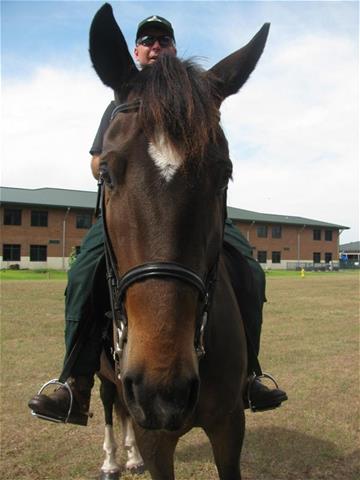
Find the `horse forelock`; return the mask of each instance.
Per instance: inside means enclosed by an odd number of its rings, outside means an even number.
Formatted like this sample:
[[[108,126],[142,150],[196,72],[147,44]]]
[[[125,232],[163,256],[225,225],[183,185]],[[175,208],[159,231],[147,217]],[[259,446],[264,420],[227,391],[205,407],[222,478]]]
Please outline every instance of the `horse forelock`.
[[[190,60],[183,61],[172,55],[161,55],[154,64],[144,68],[140,76],[140,81],[137,86],[137,94],[141,99],[141,105],[138,116],[139,124],[149,140],[151,157],[157,158],[156,162],[162,163],[162,158],[171,151],[171,159],[166,168],[172,173],[182,160],[193,158],[202,158],[205,149],[209,142],[216,140],[219,123],[219,113],[213,84],[206,73],[194,62]]]

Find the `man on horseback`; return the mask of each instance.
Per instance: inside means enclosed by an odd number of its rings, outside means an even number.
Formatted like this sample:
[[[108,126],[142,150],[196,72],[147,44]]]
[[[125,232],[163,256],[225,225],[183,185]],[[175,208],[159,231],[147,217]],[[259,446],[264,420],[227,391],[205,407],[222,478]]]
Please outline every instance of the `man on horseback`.
[[[83,425],[87,424],[89,413],[90,396],[95,374],[100,368],[100,355],[103,345],[102,326],[100,321],[96,321],[92,292],[96,273],[104,258],[104,234],[101,216],[87,234],[83,242],[81,252],[69,272],[65,306],[65,316],[66,320],[65,337],[66,350],[64,366],[59,382],[66,382],[49,395],[41,394],[35,395],[29,402],[29,406],[36,415],[49,420],[60,421]],[[237,288],[235,279],[235,290],[244,321],[247,339],[249,371],[249,385],[245,405],[250,406],[253,411],[261,411],[275,408],[288,398],[286,393],[278,388],[269,389],[259,378],[262,374],[258,359],[262,318],[262,309],[265,298],[265,277],[262,268],[253,258],[251,248],[247,241],[233,225],[228,218],[225,222],[224,247],[231,257],[233,269],[232,276],[240,278]],[[142,21],[138,26],[134,54],[140,68],[155,62],[161,53],[176,55],[174,31],[170,22],[159,16],[152,16]],[[99,178],[99,167],[104,135],[110,123],[112,114],[115,108],[115,102],[111,102],[104,113],[90,153],[92,155],[91,168],[95,178]],[[242,302],[243,297],[248,301]]]

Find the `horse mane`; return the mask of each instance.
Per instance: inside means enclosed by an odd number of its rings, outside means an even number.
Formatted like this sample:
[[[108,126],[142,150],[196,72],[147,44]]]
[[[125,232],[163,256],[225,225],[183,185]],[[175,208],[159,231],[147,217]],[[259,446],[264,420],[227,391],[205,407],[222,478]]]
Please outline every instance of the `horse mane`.
[[[160,132],[174,146],[178,153],[186,158],[202,157],[206,146],[211,141],[216,141],[219,124],[218,96],[215,89],[215,83],[211,81],[208,74],[203,70],[192,60],[182,61],[173,55],[161,54],[155,63],[144,68],[141,72],[138,85],[139,90],[137,93],[141,99],[141,104],[138,117],[140,127],[144,130],[150,142],[155,141]]]

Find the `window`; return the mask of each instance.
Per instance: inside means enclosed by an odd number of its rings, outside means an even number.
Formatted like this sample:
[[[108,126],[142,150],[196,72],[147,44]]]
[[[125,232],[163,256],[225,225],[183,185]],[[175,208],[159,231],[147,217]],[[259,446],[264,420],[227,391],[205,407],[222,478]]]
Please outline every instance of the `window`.
[[[266,263],[267,261],[267,251],[258,251],[257,254],[257,259],[259,263]]]
[[[76,228],[83,229],[88,229],[91,227],[92,223],[92,218],[91,214],[79,214],[77,215],[76,216]]]
[[[46,261],[47,259],[47,246],[45,245],[30,245],[30,261]]]
[[[257,237],[260,238],[267,238],[267,226],[265,225],[260,225],[258,226],[257,227]]]
[[[319,252],[314,252],[313,255],[313,262],[316,263],[320,263],[321,261],[321,253]]]
[[[332,237],[333,231],[331,230],[325,230],[325,241],[332,241]]]
[[[281,225],[275,225],[273,226],[272,227],[272,238],[281,238],[282,236],[282,229]]]
[[[281,263],[281,252],[279,251],[273,251],[272,254],[272,263]]]
[[[325,263],[330,263],[332,260],[332,254],[331,252],[327,252],[326,254],[325,252]]]
[[[21,225],[21,209],[11,208],[5,208],[4,211],[4,225]]]
[[[48,213],[47,211],[37,210],[32,210],[31,213],[31,226],[46,227],[48,226]]]
[[[313,240],[321,240],[321,230],[317,229],[314,229],[313,232]]]
[[[20,254],[21,246],[18,244],[4,244],[3,247],[3,261],[20,261]]]

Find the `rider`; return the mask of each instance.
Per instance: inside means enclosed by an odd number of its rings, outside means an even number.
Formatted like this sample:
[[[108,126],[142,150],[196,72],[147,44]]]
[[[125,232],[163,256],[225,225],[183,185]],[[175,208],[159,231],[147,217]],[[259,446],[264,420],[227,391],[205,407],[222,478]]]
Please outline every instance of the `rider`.
[[[29,402],[29,406],[35,413],[48,419],[63,421],[67,416],[69,405],[69,387],[73,394],[73,402],[68,422],[83,425],[87,424],[91,390],[94,383],[94,373],[100,369],[99,361],[102,344],[102,335],[100,322],[96,322],[92,301],[92,289],[95,273],[104,256],[103,224],[101,216],[85,236],[80,253],[68,274],[68,283],[66,291],[65,310],[66,325],[65,330],[65,342],[66,350],[64,368],[61,379],[65,376],[68,386],[61,386],[49,395],[42,394],[34,396]],[[259,353],[262,318],[262,309],[265,298],[265,275],[260,265],[254,260],[249,243],[232,224],[231,220],[227,219],[225,225],[224,247],[239,253],[243,261],[236,264],[236,268],[249,278],[246,294],[250,304],[246,309],[241,308],[244,319],[248,343],[249,377],[251,386],[250,401],[255,410],[266,410],[278,407],[287,397],[285,392],[277,388],[270,389],[262,383],[258,377],[261,371],[257,358]],[[145,19],[138,25],[134,55],[140,68],[155,62],[161,52],[177,55],[174,33],[171,23],[159,16],[153,16]],[[116,103],[111,102],[104,113],[90,153],[92,155],[91,170],[96,179],[99,175],[99,160],[102,149],[103,138]],[[237,292],[239,298],[241,294]]]

